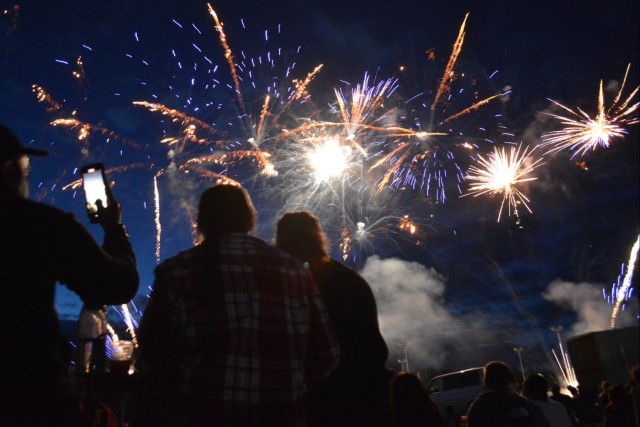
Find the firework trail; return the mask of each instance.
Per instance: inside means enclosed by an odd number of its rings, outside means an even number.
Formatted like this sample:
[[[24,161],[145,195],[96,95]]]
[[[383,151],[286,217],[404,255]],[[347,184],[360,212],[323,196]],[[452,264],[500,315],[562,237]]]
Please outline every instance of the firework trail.
[[[469,14],[468,12],[465,16],[460,28],[458,35],[454,43],[452,52],[450,56],[442,79],[437,91],[430,109],[432,113],[435,111],[436,107],[440,102],[444,96],[451,92],[451,83],[452,85],[456,75],[454,69],[459,55],[462,49],[464,40],[465,33],[464,31]]]
[[[623,138],[627,133],[626,126],[638,123],[637,111],[640,103],[630,104],[632,100],[637,94],[640,86],[635,89],[625,100],[620,102],[630,68],[630,63],[626,70],[623,81],[618,92],[609,108],[605,107],[603,84],[601,79],[599,87],[597,112],[594,118],[578,107],[573,110],[556,101],[548,99],[554,104],[569,113],[568,115],[545,113],[561,122],[565,127],[560,130],[550,132],[542,135],[543,142],[540,147],[552,147],[545,153],[553,153],[567,149],[574,152],[571,159],[578,155],[582,156],[589,151],[593,151],[599,147],[608,148],[612,140],[616,138]]]
[[[612,313],[610,324],[610,328],[614,330],[617,316],[624,302],[630,298],[631,290],[631,284],[636,261],[640,247],[640,235],[639,235],[631,250],[630,256],[627,265],[627,271],[622,284],[617,290],[614,289],[615,303]]]
[[[321,69],[323,64],[318,65],[314,70],[308,73],[305,79],[301,80],[293,78],[284,92],[275,86],[267,88],[269,93],[261,95],[265,98],[261,103],[260,114],[255,114],[258,122],[253,121],[254,114],[249,113],[245,100],[245,96],[241,82],[243,80],[237,71],[248,72],[248,81],[252,81],[252,88],[256,88],[253,76],[253,69],[257,68],[256,64],[262,64],[263,60],[261,56],[256,59],[243,56],[245,60],[237,62],[223,30],[223,25],[211,5],[207,4],[208,9],[215,22],[215,27],[219,34],[219,39],[224,51],[224,56],[228,64],[234,86],[236,100],[240,111],[239,118],[249,136],[246,140],[256,152],[263,175],[272,176],[277,175],[277,171],[271,163],[267,160],[270,155],[264,152],[262,146],[281,126],[280,119],[292,106],[295,101],[301,101],[306,98],[308,86]],[[264,62],[270,64],[271,69],[275,69],[275,62],[270,52],[267,52]],[[289,77],[293,66],[289,66],[284,76]]]
[[[62,109],[62,105],[55,101],[55,100],[45,89],[40,86],[34,84],[32,87],[32,91],[35,93],[37,101],[46,104],[45,110],[49,113],[61,110]]]
[[[107,144],[112,139],[119,141],[135,149],[143,149],[140,145],[123,137],[117,133],[107,128],[78,120],[73,118],[66,118],[53,120],[50,124],[55,127],[59,126],[66,127],[73,130],[77,130],[77,139],[82,145],[83,149],[83,153],[87,154],[89,147],[89,140],[91,135],[96,133],[105,136]]]
[[[57,118],[49,123],[54,127],[65,127],[77,131],[77,141],[79,141],[83,155],[88,155],[90,144],[90,138],[92,134],[99,134],[105,136],[107,144],[112,139],[135,149],[141,150],[141,146],[136,143],[105,127],[85,122],[73,117]],[[63,105],[59,103],[42,87],[34,84],[32,87],[32,91],[35,95],[38,102],[45,104],[45,108],[46,112],[63,114]],[[78,113],[76,109],[69,115],[74,116]]]
[[[156,228],[156,245],[155,250],[156,262],[158,265],[160,261],[161,247],[161,242],[162,228],[160,218],[160,196],[157,183],[157,176],[154,176],[153,183],[154,181],[154,206],[155,218],[154,220]]]
[[[20,4],[15,4],[9,9],[4,9],[3,14],[10,22],[10,24],[6,31],[6,36],[10,36],[17,28],[20,15]]]
[[[174,122],[179,122],[184,127],[191,128],[192,132],[195,136],[194,127],[196,125],[208,132],[213,133],[217,131],[215,127],[194,117],[188,115],[180,111],[170,108],[158,103],[143,101],[133,101],[132,104],[136,106],[141,106],[148,109],[151,112],[159,112],[163,115],[167,116]],[[192,139],[196,142],[202,143],[204,142],[193,137]]]
[[[88,91],[86,75],[81,55],[76,59],[77,70],[73,71],[72,74],[76,79],[78,83],[80,89],[83,94],[83,100],[87,102],[88,96]]]
[[[542,158],[535,158],[531,155],[535,148],[530,151],[526,147],[521,153],[522,145],[515,147],[511,147],[508,154],[505,148],[494,148],[493,154],[485,159],[482,155],[478,155],[479,166],[474,165],[469,168],[466,179],[472,182],[467,193],[462,196],[471,195],[476,196],[484,194],[502,194],[502,199],[498,216],[499,223],[505,203],[508,207],[509,217],[513,209],[514,215],[518,217],[518,204],[522,203],[532,213],[527,203],[529,199],[515,186],[520,183],[535,180],[537,177],[527,177],[533,170],[542,165]]]
[[[480,99],[478,91],[474,91],[472,103],[456,112],[449,113],[455,103],[452,99],[452,86],[459,76],[455,71],[458,59],[463,47],[466,24],[469,14],[463,20],[443,74],[430,105],[423,103],[417,107],[411,107],[414,102],[425,96],[424,91],[403,102],[413,115],[422,109],[428,110],[425,127],[416,116],[413,124],[417,130],[400,134],[389,134],[386,143],[386,153],[382,152],[374,155],[379,159],[371,166],[371,171],[379,168],[385,170],[378,181],[378,191],[387,185],[398,188],[421,188],[428,197],[431,193],[431,188],[434,183],[436,200],[444,203],[446,199],[446,191],[448,175],[456,176],[458,193],[462,193],[460,183],[464,181],[464,174],[455,157],[454,151],[459,149],[468,150],[478,147],[474,144],[470,144],[462,132],[457,132],[445,126],[479,109],[509,92],[499,93]],[[444,114],[444,117],[436,121],[436,117]],[[482,139],[494,143],[483,135]],[[480,128],[481,132],[486,132],[486,128]]]
[[[148,165],[141,163],[136,163],[127,165],[109,168],[105,170],[105,174],[110,178],[117,174],[127,172],[136,169],[148,167]],[[82,178],[78,178],[68,183],[62,187],[63,192],[70,189],[76,190],[82,186]],[[114,186],[113,182],[111,182],[111,186]]]
[[[224,50],[224,56],[228,63],[233,81],[238,102],[242,112],[242,114],[246,114],[246,110],[237,72],[237,66],[232,52],[228,44],[226,36],[223,30],[223,25],[219,20],[217,15],[211,5],[207,3],[208,9],[216,24],[215,27],[219,34],[219,39]]]

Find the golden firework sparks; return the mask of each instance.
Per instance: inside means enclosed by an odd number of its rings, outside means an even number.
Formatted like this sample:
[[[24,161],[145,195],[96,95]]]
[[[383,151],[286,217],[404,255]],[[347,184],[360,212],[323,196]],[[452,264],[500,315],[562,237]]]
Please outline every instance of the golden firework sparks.
[[[484,194],[502,194],[502,199],[498,217],[499,223],[505,202],[508,206],[508,211],[510,216],[513,208],[514,215],[518,216],[517,205],[521,203],[531,212],[533,212],[528,205],[529,199],[517,188],[517,184],[538,179],[528,176],[534,169],[543,164],[541,158],[535,158],[531,155],[533,150],[526,148],[522,151],[522,145],[516,147],[512,146],[508,153],[505,148],[500,149],[495,147],[493,153],[485,159],[482,155],[478,155],[478,166],[471,166],[468,171],[466,179],[472,182],[467,193],[462,196],[471,195],[476,196]]]
[[[631,64],[628,64],[623,81],[610,107],[605,107],[604,93],[602,79],[599,86],[597,112],[593,118],[579,107],[572,109],[556,101],[548,99],[554,104],[570,114],[565,115],[545,113],[561,122],[565,127],[559,130],[548,132],[542,136],[543,142],[540,147],[552,147],[545,153],[552,153],[567,149],[575,151],[571,157],[581,156],[600,147],[607,149],[614,138],[624,138],[627,132],[625,126],[638,123],[638,118],[635,114],[639,107],[640,103],[631,104],[632,99],[637,95],[640,86],[635,89],[628,97],[621,102],[622,96]]]

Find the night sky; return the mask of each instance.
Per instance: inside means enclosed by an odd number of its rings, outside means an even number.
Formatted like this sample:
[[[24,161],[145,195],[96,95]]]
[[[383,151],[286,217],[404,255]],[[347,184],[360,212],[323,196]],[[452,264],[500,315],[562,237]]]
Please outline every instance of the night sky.
[[[500,195],[463,196],[470,183],[456,179],[456,167],[463,171],[497,147],[538,146],[544,133],[562,128],[561,123],[543,112],[561,112],[549,99],[595,116],[601,79],[605,88],[605,104],[610,106],[630,65],[622,99],[626,99],[638,85],[638,1],[615,0],[607,2],[541,1],[448,2],[401,0],[390,2],[296,1],[262,2],[225,0],[211,3],[223,24],[229,46],[241,68],[241,105],[206,1],[120,1],[0,2],[0,61],[0,121],[14,129],[22,141],[50,151],[48,159],[32,159],[31,197],[71,212],[102,241],[101,229],[87,221],[80,192],[63,187],[79,178],[79,166],[102,161],[108,169],[136,252],[142,282],[135,306],[142,311],[153,280],[156,252],[154,175],[159,188],[162,260],[193,244],[191,224],[198,196],[213,180],[204,170],[240,181],[250,193],[260,216],[256,234],[271,242],[276,219],[288,209],[310,209],[320,217],[332,241],[333,256],[342,258],[341,235],[347,229],[353,241],[344,261],[367,277],[377,297],[382,330],[391,351],[389,367],[398,368],[399,342],[406,343],[412,369],[428,372],[477,366],[497,357],[517,366],[513,347],[522,347],[526,366],[554,370],[551,350],[558,342],[550,327],[562,325],[564,337],[608,328],[612,307],[603,299],[619,276],[639,233],[638,124],[625,125],[626,137],[572,159],[569,150],[547,155],[531,175],[537,179],[519,187],[529,200],[533,214],[520,204],[517,216],[504,211],[499,223]],[[355,162],[341,177],[317,185],[303,156],[303,136],[277,139],[284,132],[313,121],[340,122],[334,87],[348,93],[369,75],[369,87],[393,78],[395,88],[377,111],[377,125],[447,133],[436,142],[443,185],[432,182],[429,189],[403,181],[376,191],[387,164],[372,169],[376,156],[398,145],[383,132],[365,131],[357,135],[369,158]],[[222,150],[230,154],[252,147],[246,142],[252,132],[238,117],[245,111],[250,122],[257,123],[267,86],[287,88],[294,78],[302,80],[320,63],[324,66],[309,84],[304,102],[294,102],[268,131],[261,149],[271,154],[279,176],[263,176],[256,157],[215,164],[203,163],[189,173],[172,167]],[[198,120],[196,135],[207,143],[162,144],[161,139],[183,135],[186,126],[131,102],[157,102]],[[464,43],[456,64],[450,96],[428,115],[461,25],[468,11]],[[59,285],[57,305],[61,318],[74,321],[82,306],[76,297]],[[482,98],[511,92],[443,126],[442,121]],[[634,296],[618,319],[618,327],[638,324],[638,300]],[[82,141],[78,129],[52,125],[53,120],[74,118],[94,127]],[[414,236],[397,228],[405,214],[419,227]],[[42,87],[57,103],[38,102],[31,85]],[[357,235],[357,222],[365,223],[365,235]],[[462,141],[475,145],[473,151],[459,148]],[[274,58],[274,68],[265,65],[268,57]],[[224,150],[211,149],[220,140]]]

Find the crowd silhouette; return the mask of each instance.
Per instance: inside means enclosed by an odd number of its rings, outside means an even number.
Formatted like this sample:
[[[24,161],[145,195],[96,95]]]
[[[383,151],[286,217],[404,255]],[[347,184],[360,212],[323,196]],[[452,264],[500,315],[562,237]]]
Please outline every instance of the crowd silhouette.
[[[29,156],[47,156],[45,151],[23,145],[10,129],[0,124],[0,188],[2,236],[0,247],[0,272],[5,302],[1,315],[3,343],[19,346],[19,351],[1,351],[0,398],[1,426],[180,426],[443,427],[567,427],[572,426],[639,427],[639,367],[632,369],[627,384],[612,384],[604,378],[597,393],[582,386],[569,389],[573,396],[562,394],[560,386],[539,373],[529,375],[520,388],[510,367],[502,361],[489,361],[483,368],[484,391],[475,398],[462,419],[453,419],[430,398],[418,374],[393,371],[386,366],[389,352],[379,327],[376,300],[369,284],[355,271],[329,256],[327,239],[317,217],[306,211],[288,212],[278,220],[274,246],[252,234],[257,213],[247,192],[239,185],[219,184],[206,189],[200,197],[196,222],[201,239],[196,245],[163,261],[156,267],[154,285],[139,326],[135,387],[129,389],[127,420],[116,420],[112,410],[86,387],[87,379],[71,369],[72,350],[60,332],[54,303],[55,283],[63,283],[91,307],[127,303],[139,290],[135,256],[121,219],[122,210],[109,187],[105,206],[98,202],[99,222],[105,232],[102,247],[72,215],[28,199]]]

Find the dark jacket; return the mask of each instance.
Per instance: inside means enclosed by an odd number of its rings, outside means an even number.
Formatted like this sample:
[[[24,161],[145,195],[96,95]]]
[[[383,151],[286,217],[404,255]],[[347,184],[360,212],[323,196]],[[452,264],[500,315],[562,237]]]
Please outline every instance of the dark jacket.
[[[393,373],[385,367],[388,356],[388,349],[379,329],[377,307],[374,295],[368,283],[354,270],[335,260],[329,260],[311,268],[311,272],[339,341],[341,354],[339,367],[331,373],[328,379],[314,387],[310,393],[312,425],[350,426],[355,425],[383,426],[390,424],[389,397],[389,388]]]
[[[134,255],[124,228],[118,224],[105,232],[103,249],[98,245],[88,231],[69,214],[47,205],[22,198],[4,189],[0,189],[0,283],[2,299],[0,314],[0,340],[2,347],[0,354],[0,399],[3,405],[10,405],[11,399],[35,397],[41,401],[48,392],[59,396],[71,392],[67,387],[70,382],[69,368],[70,346],[60,335],[57,312],[54,303],[56,281],[65,284],[87,304],[106,305],[127,303],[137,292],[139,282]]]

